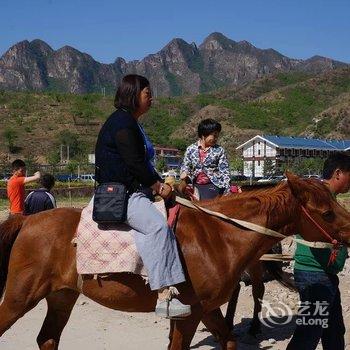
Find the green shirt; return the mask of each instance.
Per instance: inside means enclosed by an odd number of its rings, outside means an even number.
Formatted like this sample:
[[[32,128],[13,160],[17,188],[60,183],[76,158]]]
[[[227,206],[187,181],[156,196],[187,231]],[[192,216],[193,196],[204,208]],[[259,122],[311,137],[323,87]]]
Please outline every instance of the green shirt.
[[[331,248],[313,248],[297,243],[297,246],[294,257],[295,261],[294,269],[302,270],[307,271],[323,271],[328,273],[335,274],[339,273],[343,268],[348,255],[346,247],[342,246],[339,251],[336,260],[333,264],[328,265],[329,258],[331,253]],[[296,238],[302,238],[299,234]]]

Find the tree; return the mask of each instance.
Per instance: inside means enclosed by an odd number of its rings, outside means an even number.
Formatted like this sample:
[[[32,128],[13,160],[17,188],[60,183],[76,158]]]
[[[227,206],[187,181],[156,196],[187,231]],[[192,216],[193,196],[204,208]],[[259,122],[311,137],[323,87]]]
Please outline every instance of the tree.
[[[17,148],[14,143],[18,136],[16,131],[10,128],[6,128],[3,132],[3,136],[5,139],[7,143],[8,149],[10,153],[14,153],[15,152]]]
[[[38,170],[38,158],[34,156],[29,152],[25,152],[27,153],[24,156],[24,161],[26,165],[26,168],[29,174],[33,173]]]
[[[230,160],[230,167],[231,171],[237,172],[237,173],[241,174],[243,173],[244,163],[242,158],[240,157],[235,157]]]
[[[78,169],[79,163],[73,160],[74,161],[70,161],[66,166],[67,169],[70,174],[72,174]]]
[[[58,135],[58,141],[59,145],[68,146],[69,146],[69,158],[72,158],[83,153],[83,144],[79,139],[78,135],[68,130],[62,130]]]
[[[57,149],[56,150],[52,150],[47,156],[46,159],[49,165],[56,166],[60,161],[60,155]]]
[[[156,168],[160,173],[161,171],[161,173],[165,171],[167,167],[164,157],[158,157],[157,161],[156,162]]]
[[[274,162],[270,159],[265,159],[264,162],[263,172],[264,176],[271,176],[275,174],[275,170],[276,171]]]

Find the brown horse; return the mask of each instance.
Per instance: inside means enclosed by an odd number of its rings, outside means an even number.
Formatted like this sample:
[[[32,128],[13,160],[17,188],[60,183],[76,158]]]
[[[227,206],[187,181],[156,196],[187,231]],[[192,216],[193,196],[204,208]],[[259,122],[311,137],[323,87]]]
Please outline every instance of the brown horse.
[[[0,226],[1,252],[2,261],[0,289],[3,294],[0,310],[0,336],[17,320],[36,305],[41,299],[46,298],[48,305],[47,314],[37,339],[40,350],[53,350],[58,348],[61,333],[67,322],[73,307],[80,293],[76,268],[76,252],[71,242],[74,236],[80,217],[80,210],[62,208],[40,213],[26,218],[16,217],[8,219]],[[223,350],[236,349],[236,343],[218,307],[229,300],[242,273],[250,262],[256,261],[276,243],[279,239],[250,231],[192,209],[182,208],[180,212],[176,234],[187,273],[187,282],[179,286],[181,300],[192,305],[192,315],[181,321],[171,321],[169,350],[188,349],[198,324],[202,320],[210,331],[215,334]],[[334,237],[347,243],[350,237],[350,233],[345,231],[350,219],[350,214],[335,201],[327,187],[316,180],[303,180],[290,174],[288,182],[272,189],[224,197],[210,203],[207,207],[233,217],[249,221],[279,231],[290,225],[294,228],[289,233],[299,232],[308,241],[322,241],[324,237],[316,226],[302,214],[302,204],[321,226]],[[112,275],[107,279],[95,280],[85,276],[81,293],[103,305],[114,309],[131,312],[150,312],[154,310],[157,296],[157,292],[151,292],[140,276],[126,273]]]

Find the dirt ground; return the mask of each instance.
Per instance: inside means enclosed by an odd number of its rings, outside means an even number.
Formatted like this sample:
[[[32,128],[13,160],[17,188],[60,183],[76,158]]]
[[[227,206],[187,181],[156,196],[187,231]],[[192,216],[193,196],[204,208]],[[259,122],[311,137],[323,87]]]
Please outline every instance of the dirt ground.
[[[112,350],[116,349],[131,350],[141,349],[146,350],[166,349],[169,326],[168,321],[157,317],[153,313],[147,314],[135,313],[137,314],[125,313],[111,310],[97,304],[82,295],[78,300],[70,319],[63,333],[60,348],[64,350],[82,349],[87,350]],[[235,331],[238,335],[238,350],[268,349],[284,350],[293,332],[293,319],[290,323],[272,328],[263,327],[263,333],[256,339],[249,337],[246,333],[251,319],[253,303],[251,295],[251,287],[243,287],[236,316],[236,326]],[[27,314],[0,338],[0,350],[32,350],[37,349],[35,340],[45,316],[46,306],[45,302],[41,302],[37,307]],[[266,299],[270,300],[278,298],[282,299],[291,306],[297,302],[297,294],[279,286],[277,282],[267,282],[266,287]],[[211,334],[206,331],[203,324],[200,324],[193,340],[191,349],[209,350],[220,349]],[[350,306],[350,282],[344,274],[341,278],[341,284],[344,319],[348,321]]]

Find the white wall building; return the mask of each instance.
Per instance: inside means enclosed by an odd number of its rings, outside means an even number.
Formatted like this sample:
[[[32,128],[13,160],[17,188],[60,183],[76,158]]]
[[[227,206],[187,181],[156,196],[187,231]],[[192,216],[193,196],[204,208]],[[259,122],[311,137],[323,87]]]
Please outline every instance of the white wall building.
[[[326,140],[296,137],[291,137],[272,135],[258,135],[235,148],[242,151],[242,154],[244,166],[244,175],[248,176],[259,177],[264,176],[266,161],[269,160],[269,164],[277,168],[283,163],[295,158],[301,158],[316,157],[325,158],[330,154],[334,152],[341,151],[345,152],[350,150],[350,140]]]

